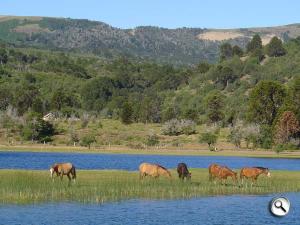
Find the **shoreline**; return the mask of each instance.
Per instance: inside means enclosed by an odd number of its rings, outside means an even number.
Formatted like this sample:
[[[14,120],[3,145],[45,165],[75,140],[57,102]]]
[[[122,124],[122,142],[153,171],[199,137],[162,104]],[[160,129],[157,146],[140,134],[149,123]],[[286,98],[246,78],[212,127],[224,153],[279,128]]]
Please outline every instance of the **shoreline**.
[[[162,155],[203,156],[228,156],[243,157],[266,158],[300,158],[300,151],[286,151],[279,153],[279,154],[273,151],[267,150],[249,150],[245,149],[235,150],[220,150],[215,152],[207,150],[185,149],[158,149],[154,148],[144,149],[132,149],[125,146],[117,146],[101,148],[93,148],[89,149],[82,147],[60,146],[50,146],[38,145],[10,146],[0,145],[0,152],[43,152],[66,153],[70,153],[93,154],[126,154],[149,155]]]

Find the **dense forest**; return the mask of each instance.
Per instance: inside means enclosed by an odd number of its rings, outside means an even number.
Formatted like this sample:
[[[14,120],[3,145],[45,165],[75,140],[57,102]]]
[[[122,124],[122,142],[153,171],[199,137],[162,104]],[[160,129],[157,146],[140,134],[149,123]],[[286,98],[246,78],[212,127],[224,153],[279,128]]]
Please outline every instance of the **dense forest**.
[[[105,59],[94,55],[74,53],[16,46],[3,40],[0,45],[0,92],[1,128],[11,133],[18,133],[24,140],[51,141],[51,137],[57,130],[51,123],[43,120],[42,116],[50,112],[58,118],[85,118],[92,115],[97,118],[109,118],[119,120],[126,124],[137,122],[144,123],[163,123],[162,132],[166,135],[193,134],[195,124],[210,124],[216,127],[230,127],[228,140],[237,146],[241,146],[241,141],[247,141],[247,146],[267,148],[274,147],[279,150],[299,148],[300,94],[300,38],[291,39],[284,43],[278,37],[273,37],[269,44],[263,47],[260,35],[254,35],[244,48],[225,42],[220,46],[219,61],[214,64],[199,60],[199,64],[178,66],[168,64],[159,64],[149,60],[122,56],[112,60]],[[210,145],[214,144],[218,135],[218,128],[203,133],[199,140]],[[155,134],[147,140],[155,144],[156,140]],[[93,137],[86,137],[85,143],[93,143]]]

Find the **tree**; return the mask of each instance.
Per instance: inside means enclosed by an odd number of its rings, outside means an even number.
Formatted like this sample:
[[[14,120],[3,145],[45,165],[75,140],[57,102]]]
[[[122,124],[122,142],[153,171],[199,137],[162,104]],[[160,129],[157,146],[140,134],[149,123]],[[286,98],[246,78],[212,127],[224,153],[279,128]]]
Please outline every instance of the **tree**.
[[[80,140],[77,134],[73,128],[70,130],[70,142],[73,143],[74,146],[76,146],[76,143],[80,141]]]
[[[112,79],[105,77],[98,77],[88,81],[83,87],[81,92],[84,105],[84,107],[88,110],[92,110],[101,111],[105,106],[107,102],[111,99],[114,89],[114,84],[112,80]]]
[[[259,35],[257,34],[255,34],[252,39],[247,45],[246,47],[247,51],[247,53],[251,53],[255,51],[257,49],[262,49],[262,41]]]
[[[5,48],[1,48],[0,46],[0,65],[5,64],[8,62],[8,56],[7,52]]]
[[[51,141],[51,137],[55,134],[55,130],[52,124],[46,121],[44,121],[40,115],[36,113],[32,113],[30,114],[29,114],[27,119],[26,124],[21,130],[21,134],[25,140],[30,140],[34,141],[34,140],[43,142],[44,141]]]
[[[285,87],[278,82],[274,81],[260,81],[254,88],[250,93],[249,102],[249,108],[248,119],[252,122],[256,122],[260,124],[271,125],[276,117],[279,110],[283,103],[286,96],[286,91]]]
[[[90,133],[91,134],[88,134],[82,137],[80,145],[81,144],[83,146],[85,146],[89,148],[90,149],[92,143],[95,143],[96,141],[95,135]]]
[[[121,112],[121,119],[122,123],[127,124],[128,124],[132,123],[133,111],[131,104],[129,102],[125,102],[123,105]]]
[[[215,133],[211,132],[205,132],[204,134],[203,132],[199,138],[199,142],[202,143],[207,143],[209,147],[210,150],[212,146],[210,145],[215,145],[215,144],[217,141],[218,137]]]
[[[300,77],[296,77],[298,78],[295,78],[294,82],[291,88],[291,98],[293,102],[292,102],[294,110],[294,111],[296,114],[298,120],[300,121]]]
[[[282,56],[286,54],[286,50],[284,48],[281,40],[275,36],[275,37],[272,38],[270,42],[267,46],[266,51],[267,49],[267,54],[271,57],[277,57]]]
[[[25,84],[21,84],[23,85],[17,87],[14,92],[14,96],[13,105],[18,111],[19,115],[23,115],[28,109],[32,107],[34,101],[38,95],[39,93],[39,91],[37,87],[31,84],[29,85]]]
[[[197,67],[197,71],[199,71],[201,73],[206,73],[210,68],[210,64],[206,62],[202,62],[198,64]]]
[[[149,146],[155,146],[159,144],[159,139],[158,135],[156,135],[152,130],[148,136],[147,134],[146,145]]]
[[[234,72],[230,67],[226,66],[224,68],[223,66],[217,78],[217,83],[221,83],[224,88],[225,88],[229,85],[227,84],[234,82],[237,78],[237,77],[234,73]]]
[[[227,59],[231,58],[233,55],[233,50],[231,44],[230,44],[226,42],[227,43],[223,43],[220,47],[220,57],[221,61]]]
[[[205,98],[205,103],[207,110],[207,115],[210,122],[215,123],[221,121],[224,117],[223,109],[224,107],[224,95],[220,94],[222,93],[218,91],[213,91],[209,92],[207,96]]]
[[[300,131],[299,121],[297,119],[294,113],[290,111],[285,111],[280,117],[276,124],[275,128],[275,132],[274,139],[277,144],[284,144],[288,142],[293,135]]]
[[[233,55],[238,55],[236,56],[242,57],[243,55],[243,49],[236,45],[232,48]]]

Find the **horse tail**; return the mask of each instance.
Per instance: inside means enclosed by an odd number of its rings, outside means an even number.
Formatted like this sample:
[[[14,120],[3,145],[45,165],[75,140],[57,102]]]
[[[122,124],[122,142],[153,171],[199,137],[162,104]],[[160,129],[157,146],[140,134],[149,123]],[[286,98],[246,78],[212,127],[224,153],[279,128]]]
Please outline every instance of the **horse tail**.
[[[73,179],[76,179],[76,170],[74,166],[72,167],[72,171],[73,175],[72,173]]]

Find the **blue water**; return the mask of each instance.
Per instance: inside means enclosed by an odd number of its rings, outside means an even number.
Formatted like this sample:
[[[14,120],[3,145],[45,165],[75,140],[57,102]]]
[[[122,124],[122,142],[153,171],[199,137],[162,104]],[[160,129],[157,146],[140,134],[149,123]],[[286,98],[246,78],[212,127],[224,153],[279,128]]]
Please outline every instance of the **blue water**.
[[[289,199],[291,203],[291,208],[289,213],[286,217],[280,218],[275,217],[270,214],[268,208],[269,201],[274,197],[278,197],[282,195],[256,196],[227,196],[209,197],[184,200],[132,200],[116,203],[108,203],[100,205],[94,204],[64,203],[51,203],[36,205],[17,206],[15,205],[0,205],[0,224],[6,225],[27,224],[25,225],[37,224],[74,225],[72,224],[89,225],[99,224],[104,225],[148,225],[152,224],[159,225],[179,225],[186,224],[191,225],[195,224],[210,225],[265,225],[274,224],[293,225],[300,224],[300,193],[288,193],[283,195]]]
[[[71,153],[51,153],[29,152],[0,152],[0,169],[47,169],[55,162],[73,162],[78,169],[108,169],[137,170],[140,163],[145,162],[157,163],[169,168],[175,168],[179,162],[185,162],[189,167],[196,168],[207,168],[212,162],[226,165],[232,168],[239,168],[247,166],[260,166],[267,167],[274,170],[300,170],[300,159],[288,159],[266,158],[229,157],[225,156],[177,156],[145,155],[108,154],[93,154]]]

